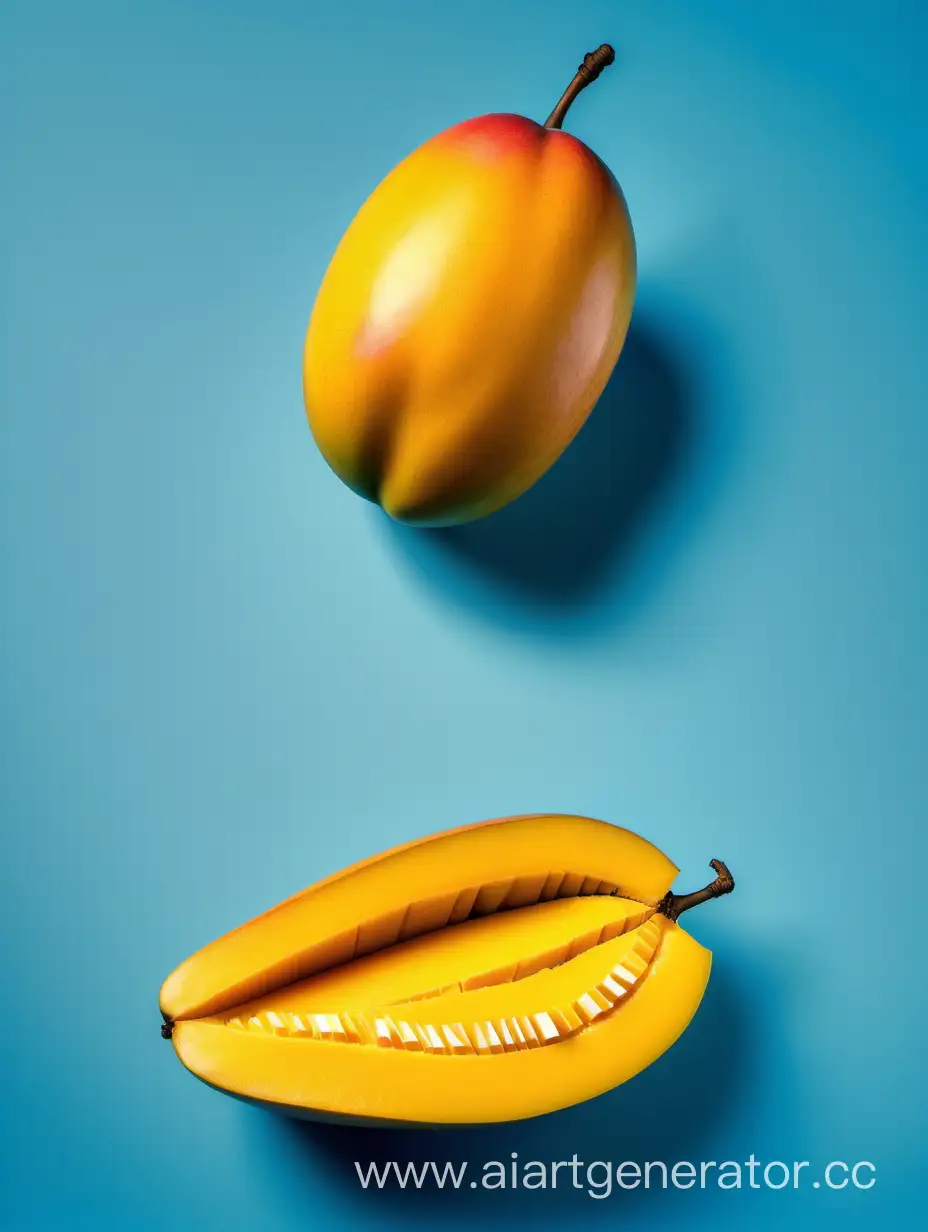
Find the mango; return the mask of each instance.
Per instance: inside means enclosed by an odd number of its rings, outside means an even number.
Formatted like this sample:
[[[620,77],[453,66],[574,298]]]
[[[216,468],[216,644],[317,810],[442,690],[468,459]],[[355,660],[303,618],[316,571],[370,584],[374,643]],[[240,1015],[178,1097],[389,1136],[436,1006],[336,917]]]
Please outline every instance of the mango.
[[[512,817],[451,830],[395,848],[327,878],[200,950],[174,970],[161,988],[162,1031],[187,1069],[213,1087],[265,1107],[302,1117],[374,1124],[467,1124],[523,1119],[577,1103],[624,1082],[660,1056],[684,1030],[701,1002],[712,957],[676,923],[682,911],[732,890],[734,882],[724,865],[715,860],[716,881],[695,894],[676,896],[669,888],[677,869],[655,846],[629,831],[595,819],[557,814]]]
[[[305,344],[302,382],[311,431],[327,463],[348,486],[401,522],[444,526],[476,519],[504,506],[536,482],[571,442],[601,394],[619,357],[631,316],[636,280],[635,242],[626,202],[613,174],[585,144],[559,128],[572,99],[615,57],[610,46],[589,54],[545,125],[515,114],[492,114],[465,121],[428,140],[390,172],[357,213],[335,251],[315,300]]]

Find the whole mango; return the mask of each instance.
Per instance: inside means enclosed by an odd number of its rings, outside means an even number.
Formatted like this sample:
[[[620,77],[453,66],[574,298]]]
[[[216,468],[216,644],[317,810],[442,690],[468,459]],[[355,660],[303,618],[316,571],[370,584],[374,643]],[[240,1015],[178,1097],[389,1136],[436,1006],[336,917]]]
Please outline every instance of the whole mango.
[[[310,320],[304,355],[304,394],[311,430],[326,461],[347,485],[398,520],[419,525],[446,525],[477,519],[501,507],[525,491],[555,462],[577,433],[602,392],[621,351],[632,311],[636,277],[635,243],[625,199],[612,173],[588,147],[559,128],[571,100],[615,57],[607,45],[589,54],[545,125],[517,115],[492,114],[461,123],[428,140],[395,168],[365,202],[342,238],[322,282]]]

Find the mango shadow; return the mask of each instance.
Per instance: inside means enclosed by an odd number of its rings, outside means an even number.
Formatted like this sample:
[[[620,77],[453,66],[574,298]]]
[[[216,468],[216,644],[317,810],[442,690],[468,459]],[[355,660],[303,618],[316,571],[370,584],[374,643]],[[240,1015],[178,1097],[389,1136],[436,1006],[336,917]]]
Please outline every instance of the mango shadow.
[[[381,517],[383,526],[413,567],[459,602],[470,603],[505,620],[531,608],[562,624],[578,619],[617,574],[620,579],[631,563],[650,517],[688,466],[696,437],[701,375],[692,369],[677,346],[639,311],[635,316],[621,358],[598,404],[566,453],[538,483],[515,502],[491,516],[463,526],[432,529],[410,528]]]

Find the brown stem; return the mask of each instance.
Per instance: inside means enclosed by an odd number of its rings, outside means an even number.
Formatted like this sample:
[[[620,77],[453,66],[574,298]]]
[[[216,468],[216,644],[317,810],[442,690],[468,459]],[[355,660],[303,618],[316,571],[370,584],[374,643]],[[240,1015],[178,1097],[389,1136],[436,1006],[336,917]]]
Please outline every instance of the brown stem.
[[[173,1032],[174,1024],[170,1017],[162,1011],[162,1017],[164,1021],[161,1025],[161,1037],[164,1039],[171,1039]]]
[[[590,84],[597,79],[603,69],[614,62],[615,55],[613,48],[608,44],[603,44],[595,51],[587,54],[573,79],[545,123],[547,129],[561,129],[564,117],[577,95]]]
[[[734,889],[735,881],[725,864],[718,860],[713,860],[709,863],[718,875],[714,881],[701,890],[683,895],[678,895],[668,892],[657,907],[657,911],[671,921],[676,921],[680,914],[689,909],[702,903],[729,893]]]

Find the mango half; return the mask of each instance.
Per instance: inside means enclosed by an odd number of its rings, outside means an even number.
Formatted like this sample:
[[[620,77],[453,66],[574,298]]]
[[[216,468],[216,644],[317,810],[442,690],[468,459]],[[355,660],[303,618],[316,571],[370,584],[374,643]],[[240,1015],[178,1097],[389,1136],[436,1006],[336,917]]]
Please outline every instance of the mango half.
[[[315,300],[304,348],[303,385],[308,420],[319,449],[335,473],[354,491],[384,508],[394,519],[422,526],[461,523],[489,514],[525,491],[555,462],[579,430],[608,382],[628,329],[636,283],[635,243],[625,199],[611,171],[587,146],[558,127],[571,100],[614,54],[605,46],[589,56],[545,126],[513,113],[487,115],[459,123],[425,142],[394,169],[363,204],[335,251]]]
[[[680,910],[732,888],[727,870],[706,890],[679,899],[668,891],[677,869],[655,846],[629,831],[592,818],[531,814],[460,828],[407,844],[330,876],[207,946],[176,968],[161,987],[162,1030],[189,1071],[220,1090],[298,1116],[379,1123],[462,1124],[525,1119],[586,1100],[627,1080],[662,1054],[683,1031],[701,1002],[712,956],[675,923]]]

